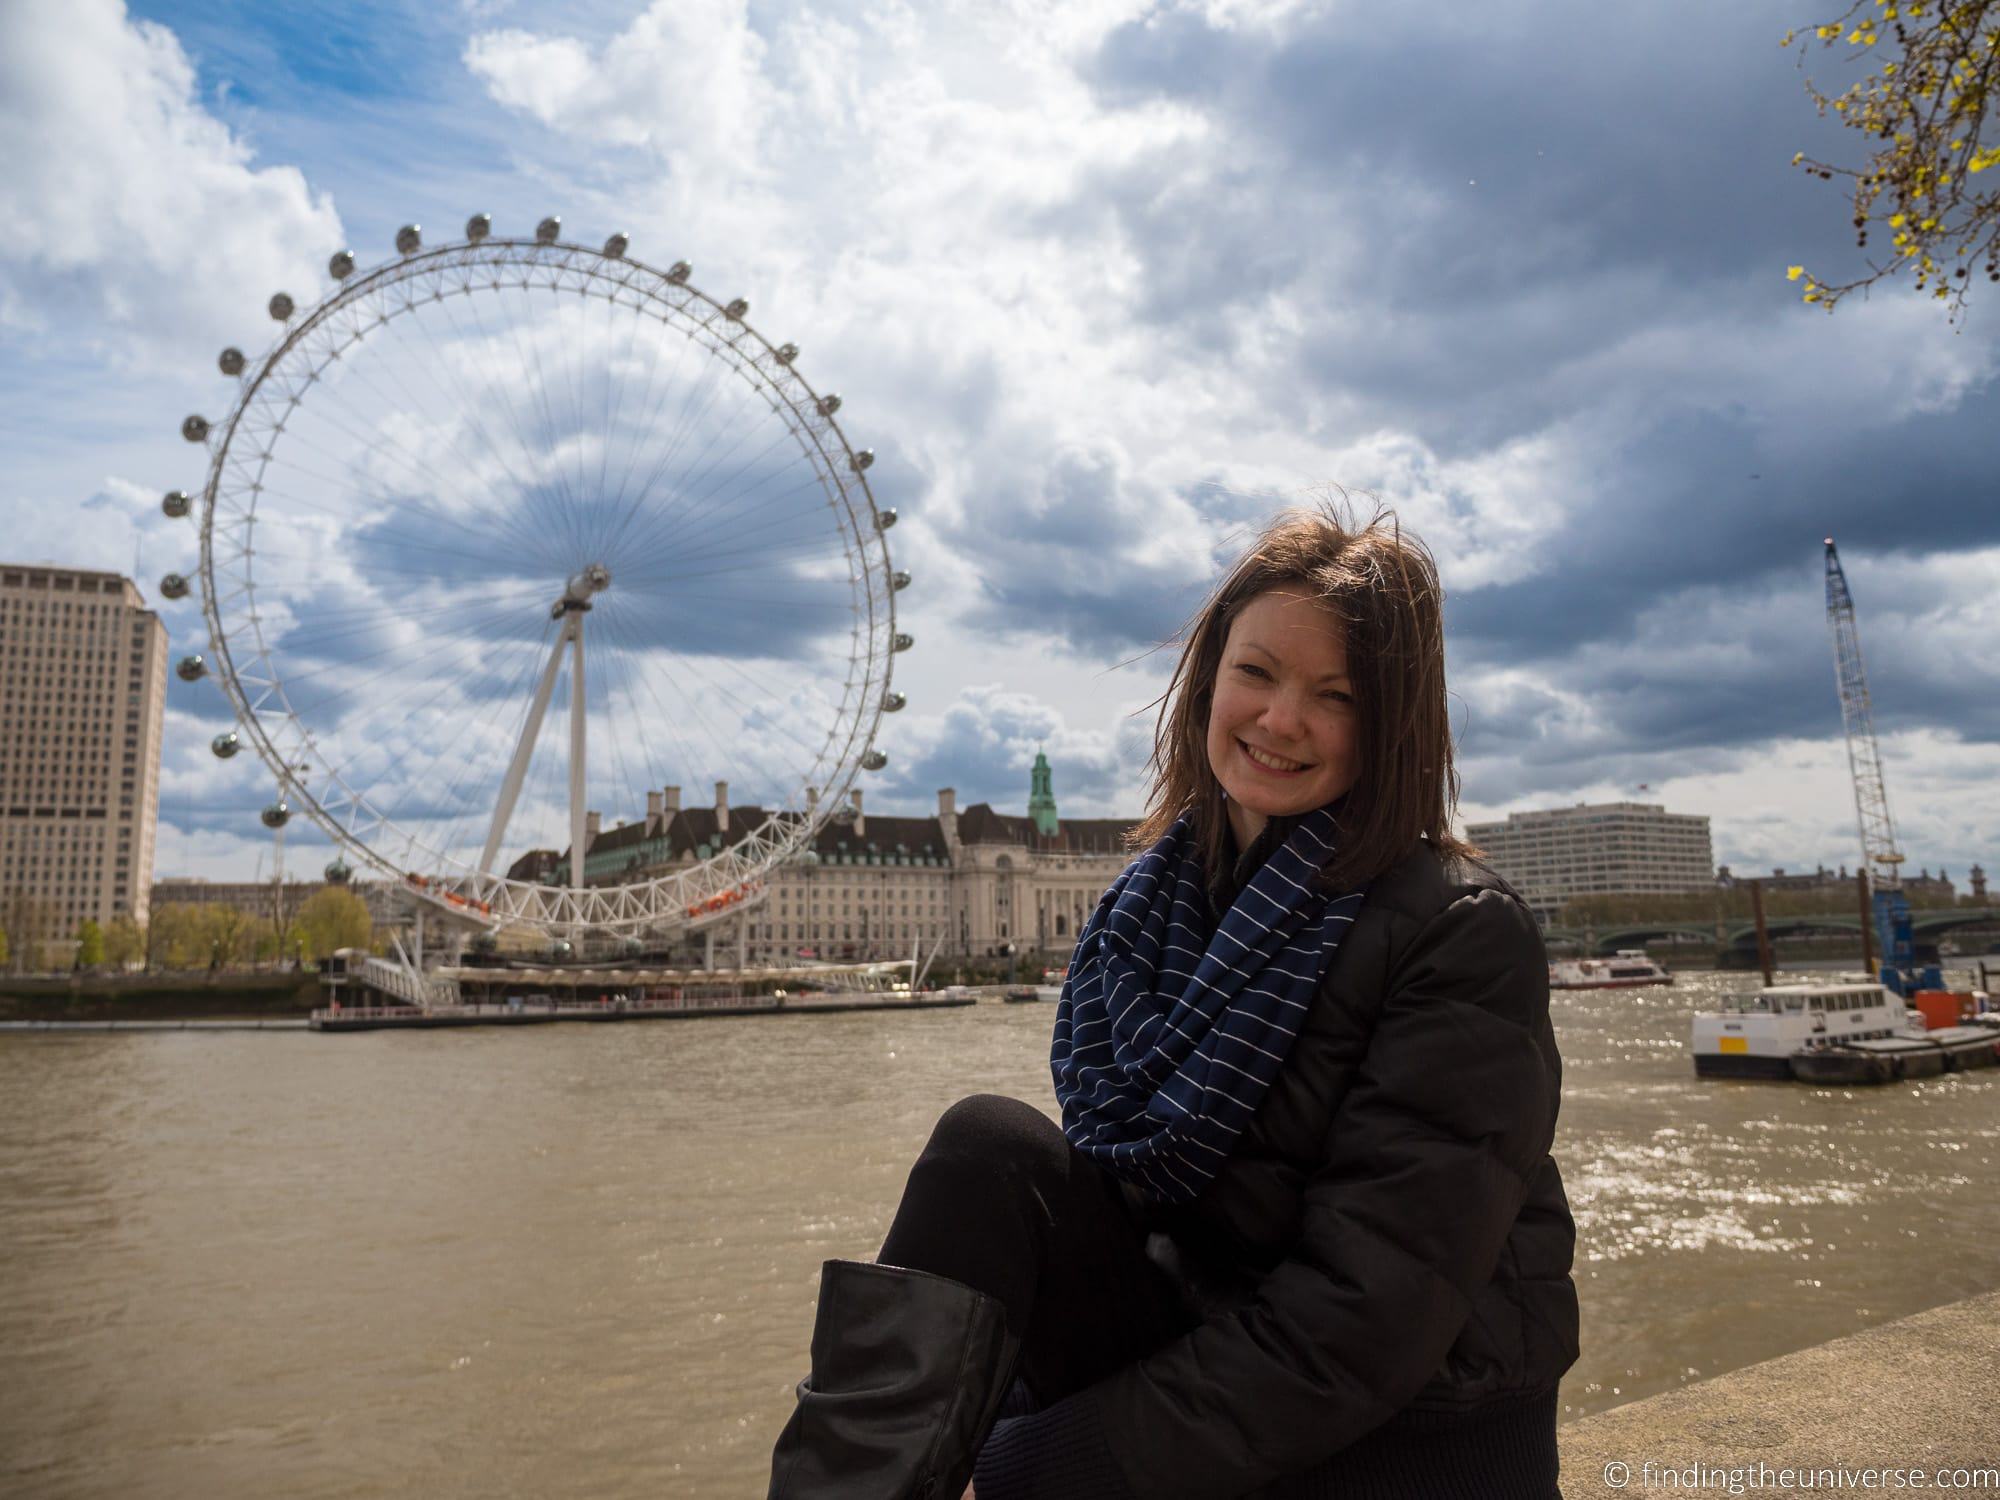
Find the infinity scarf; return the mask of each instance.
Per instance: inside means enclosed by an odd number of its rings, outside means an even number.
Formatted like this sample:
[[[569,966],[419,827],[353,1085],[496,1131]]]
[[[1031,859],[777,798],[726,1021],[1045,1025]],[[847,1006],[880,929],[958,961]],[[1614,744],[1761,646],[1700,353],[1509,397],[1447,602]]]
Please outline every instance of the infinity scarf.
[[[1330,899],[1310,884],[1333,851],[1334,814],[1322,807],[1304,816],[1246,884],[1211,932],[1201,857],[1185,814],[1107,889],[1080,937],[1057,1010],[1050,1061],[1066,1139],[1100,1166],[1168,1203],[1196,1197],[1229,1153],[1277,1075],[1323,975],[1362,902],[1364,891]]]

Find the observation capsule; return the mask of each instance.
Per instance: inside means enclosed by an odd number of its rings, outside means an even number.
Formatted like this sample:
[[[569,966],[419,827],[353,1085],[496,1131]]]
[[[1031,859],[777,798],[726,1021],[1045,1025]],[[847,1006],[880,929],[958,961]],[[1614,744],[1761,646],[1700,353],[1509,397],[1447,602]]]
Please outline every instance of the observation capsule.
[[[602,253],[609,259],[623,259],[629,247],[629,237],[623,233],[614,233],[605,240]]]
[[[569,941],[560,939],[551,944],[550,953],[557,958],[567,958],[574,952],[573,946]]]
[[[692,268],[690,263],[684,260],[680,260],[673,263],[665,273],[666,280],[675,285],[685,284],[691,274]]]
[[[184,576],[177,573],[168,573],[162,577],[159,587],[164,598],[175,600],[185,598],[189,591],[188,582]]]
[[[560,235],[561,223],[559,216],[552,215],[544,218],[536,226],[535,237],[539,244],[554,244]]]
[[[876,512],[876,524],[878,531],[886,531],[894,527],[897,522],[898,513],[894,507],[887,507]]]
[[[356,261],[351,251],[344,249],[331,256],[328,263],[329,274],[336,280],[344,280],[353,273],[356,267]]]
[[[197,653],[184,657],[177,663],[176,674],[182,681],[191,682],[197,681],[206,675],[206,665],[203,657]]]
[[[838,394],[829,393],[820,397],[816,403],[816,408],[820,415],[830,417],[837,413],[842,404],[842,399]]]
[[[854,453],[851,462],[853,469],[857,474],[863,472],[873,465],[875,456],[872,450],[864,448]]]
[[[199,443],[205,441],[210,429],[207,419],[197,414],[187,416],[181,425],[181,434],[188,442]]]
[[[892,637],[891,648],[892,652],[899,652],[906,651],[912,648],[914,644],[913,636],[905,632],[898,632]]]
[[[888,757],[885,752],[871,748],[861,758],[860,765],[863,770],[872,772],[882,770],[888,763]]]
[[[267,305],[267,311],[273,320],[284,322],[289,320],[296,310],[294,301],[290,295],[282,291],[272,295]]]
[[[337,857],[322,870],[324,878],[329,884],[344,885],[349,881],[352,871],[342,860]]]
[[[912,580],[911,574],[906,570],[899,569],[892,571],[890,579],[892,591],[900,591],[908,587]]]
[[[265,807],[259,815],[263,825],[274,830],[284,827],[291,817],[289,806],[282,799]]]
[[[781,365],[789,366],[794,362],[800,352],[798,347],[795,343],[787,342],[778,347],[774,352],[775,359]]]
[[[219,759],[227,759],[234,756],[240,748],[239,735],[232,729],[217,735],[211,741],[211,752]]]
[[[725,317],[733,321],[741,321],[747,314],[749,307],[747,299],[739,297],[730,301],[724,308]]]
[[[407,224],[398,229],[395,236],[395,248],[401,254],[406,256],[414,254],[421,248],[422,242],[420,226],[415,224]]]
[[[884,696],[882,707],[884,712],[897,712],[904,708],[908,701],[906,695],[899,691],[891,691]]]
[[[465,239],[475,243],[482,241],[490,235],[492,221],[490,214],[478,213],[469,218],[465,226]]]
[[[240,376],[246,365],[245,356],[241,350],[232,346],[224,348],[218,357],[218,367],[224,375],[232,377]]]
[[[167,492],[162,498],[161,504],[163,513],[170,518],[179,519],[187,517],[192,510],[192,499],[186,491],[177,489]]]

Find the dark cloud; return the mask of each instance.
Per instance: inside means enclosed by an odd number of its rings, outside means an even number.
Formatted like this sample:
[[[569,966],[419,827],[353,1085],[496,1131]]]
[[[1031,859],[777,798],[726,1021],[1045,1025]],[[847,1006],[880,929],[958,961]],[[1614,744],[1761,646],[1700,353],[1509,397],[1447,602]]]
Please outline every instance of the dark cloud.
[[[1782,318],[1806,316],[1781,278],[1785,263],[1853,264],[1840,192],[1789,167],[1794,150],[1853,158],[1858,138],[1816,118],[1772,14],[1717,2],[1660,12],[1586,4],[1371,13],[1317,13],[1279,32],[1221,30],[1184,11],[1152,15],[1119,29],[1095,57],[1090,77],[1105,99],[1130,107],[1165,99],[1201,109],[1218,141],[1174,180],[1164,160],[1144,159],[1098,187],[1145,269],[1144,313],[1197,346],[1266,334],[1261,315],[1278,300],[1304,315],[1273,409],[1413,432],[1441,457],[1473,457],[1561,425],[1589,466],[1583,493],[1513,581],[1454,589],[1449,613],[1457,669],[1481,674],[1525,667],[1589,701],[1586,729],[1546,690],[1525,683],[1464,713],[1467,752],[1519,796],[1598,781],[1628,760],[1638,768],[1791,735],[1841,733],[1820,599],[1820,537],[1835,533],[1850,556],[1917,555],[1943,576],[1955,551],[2000,543],[2000,506],[1984,502],[2000,396],[1989,384],[1896,412],[1911,392],[1883,390],[1863,339],[1794,340],[1797,361],[1853,360],[1853,398],[1815,408],[1792,393],[1784,357],[1765,349]],[[1877,665],[1880,728],[1943,724],[1977,737],[2000,732],[2000,711],[1975,702],[1913,642]],[[1945,363],[1965,350],[1939,318],[1910,328]],[[1688,354],[1659,355],[1693,329],[1713,348],[1714,379]],[[1817,364],[1792,367],[1807,389],[1834,389]],[[1770,390],[1744,384],[1744,362],[1769,366]],[[1888,611],[1910,601],[1875,599],[1877,633],[1887,640]],[[1816,52],[1812,69],[1831,78],[1844,65]],[[1747,608],[1779,598],[1791,613]]]

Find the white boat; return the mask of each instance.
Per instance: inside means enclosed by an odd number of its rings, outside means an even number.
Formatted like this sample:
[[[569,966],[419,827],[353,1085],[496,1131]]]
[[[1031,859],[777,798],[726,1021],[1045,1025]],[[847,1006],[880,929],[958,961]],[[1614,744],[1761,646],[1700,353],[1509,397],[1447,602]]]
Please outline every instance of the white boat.
[[[1590,958],[1551,961],[1549,965],[1549,984],[1552,989],[1632,988],[1673,984],[1672,975],[1642,950],[1620,950],[1610,959]]]
[[[1697,1012],[1692,1016],[1690,1048],[1699,1077],[1793,1079],[1793,1054],[1833,1046],[1892,1039],[1921,1040],[1929,1035],[1922,1017],[1882,984],[1859,982],[1775,985],[1726,1001],[1718,1010]]]

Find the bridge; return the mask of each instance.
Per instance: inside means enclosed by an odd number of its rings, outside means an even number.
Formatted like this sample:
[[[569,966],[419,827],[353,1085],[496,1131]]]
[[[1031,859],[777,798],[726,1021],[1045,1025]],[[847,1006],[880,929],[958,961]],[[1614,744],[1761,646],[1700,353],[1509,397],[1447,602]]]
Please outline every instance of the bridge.
[[[1754,960],[1756,951],[1755,922],[1733,917],[1710,923],[1667,921],[1582,928],[1549,927],[1544,934],[1550,945],[1565,944],[1586,955],[1607,956],[1621,949],[1639,948],[1652,941],[1688,941]],[[1985,927],[2000,938],[2000,908],[1937,908],[1912,911],[1913,937],[1934,942],[1952,931]],[[1862,937],[1860,916],[1827,913],[1767,918],[1766,929],[1771,939],[1823,935],[1851,936],[1858,947]]]

